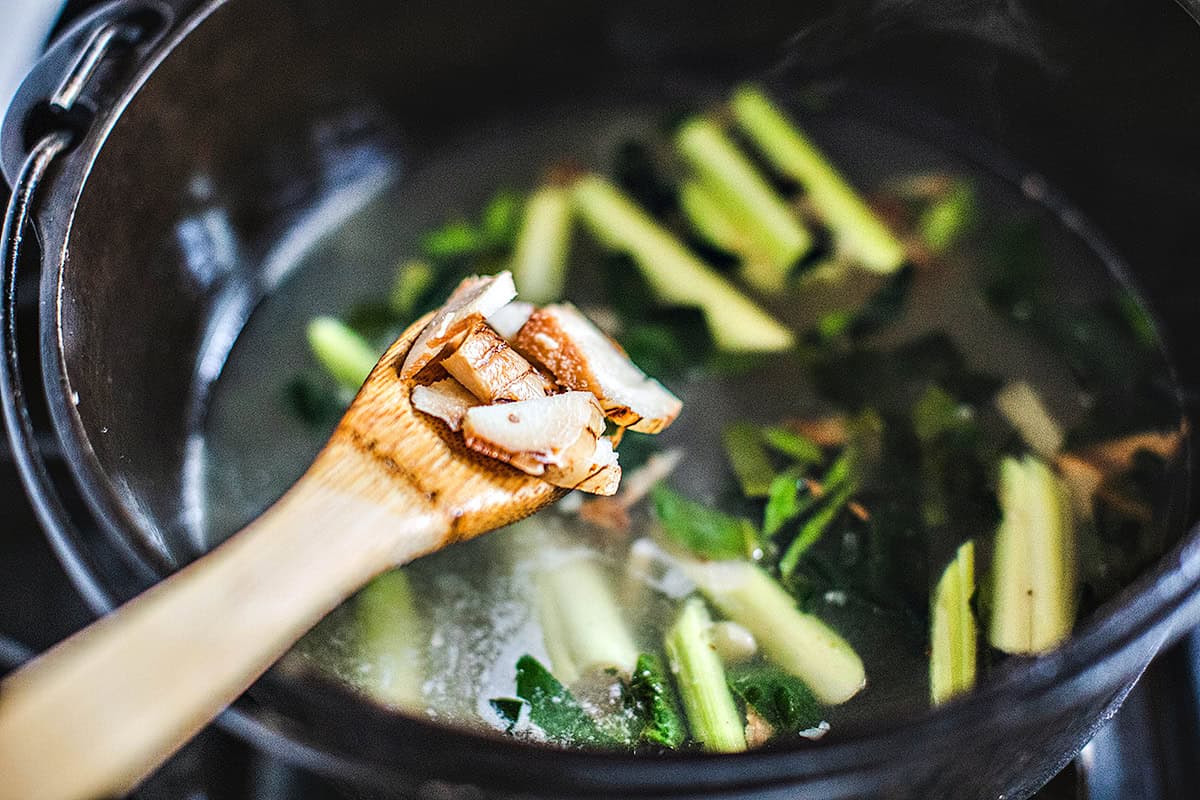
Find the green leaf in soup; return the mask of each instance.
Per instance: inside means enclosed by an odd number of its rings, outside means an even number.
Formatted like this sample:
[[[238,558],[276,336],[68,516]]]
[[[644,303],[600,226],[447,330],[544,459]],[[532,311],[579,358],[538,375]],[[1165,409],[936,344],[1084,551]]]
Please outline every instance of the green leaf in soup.
[[[920,215],[917,224],[921,237],[927,247],[935,253],[943,253],[950,249],[974,228],[979,218],[979,214],[975,189],[968,180],[956,180],[945,195],[934,200]]]
[[[607,746],[614,744],[613,740],[604,734],[572,694],[537,659],[525,654],[516,663],[516,695],[530,706],[530,721],[538,726],[550,739],[561,744],[574,745],[586,744]]]
[[[299,375],[290,381],[285,388],[286,401],[295,416],[308,427],[321,430],[331,428],[343,415],[352,397],[334,387],[319,381],[308,375]]]
[[[477,229],[465,220],[455,220],[428,232],[421,239],[421,250],[426,257],[436,261],[443,261],[471,257],[480,250],[484,242],[483,237]]]
[[[722,439],[727,458],[738,480],[744,495],[748,497],[762,497],[768,495],[775,477],[775,472],[757,426],[748,422],[737,422],[726,427],[722,435]]]
[[[924,443],[932,442],[945,434],[970,432],[975,426],[970,408],[959,402],[952,396],[936,385],[931,385],[913,407],[912,414],[913,429],[918,439]]]
[[[799,464],[806,465],[816,464],[823,460],[823,455],[819,447],[809,439],[796,432],[778,426],[772,426],[762,429],[762,437],[767,446]]]
[[[682,496],[663,485],[659,485],[650,493],[654,509],[664,532],[669,538],[690,552],[702,558],[714,560],[727,560],[749,557],[757,543],[757,531],[749,520],[731,516]]]
[[[613,171],[617,184],[655,216],[661,216],[677,207],[677,191],[673,183],[661,169],[649,146],[637,140],[629,140],[620,145],[614,158]]]
[[[645,718],[645,723],[640,735],[643,742],[673,749],[680,747],[686,737],[686,728],[675,692],[660,659],[652,653],[642,653],[639,657],[632,675],[629,688],[636,707]]]
[[[525,705],[525,701],[517,698],[493,698],[489,700],[489,704],[506,725],[506,731],[511,732],[519,720],[520,714]]]
[[[816,729],[824,719],[823,708],[803,681],[777,668],[758,666],[736,670],[729,677],[730,688],[747,706],[751,707],[780,733],[793,734]]]
[[[812,495],[805,491],[808,483],[799,472],[793,469],[780,474],[771,482],[767,503],[764,509],[763,532],[764,537],[772,537],[788,523],[797,518],[811,507],[813,500]]]
[[[513,247],[520,229],[523,201],[521,194],[509,189],[502,189],[496,192],[484,207],[480,222],[480,234],[484,245],[490,248],[505,250]]]
[[[902,316],[910,296],[915,272],[910,264],[891,275],[887,280],[856,313],[849,327],[848,333],[855,338],[871,335]]]

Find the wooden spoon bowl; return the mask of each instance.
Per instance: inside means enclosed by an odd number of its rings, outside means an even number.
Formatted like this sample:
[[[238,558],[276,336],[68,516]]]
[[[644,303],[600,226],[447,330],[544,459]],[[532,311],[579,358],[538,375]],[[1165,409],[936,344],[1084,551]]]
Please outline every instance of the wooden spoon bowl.
[[[383,355],[314,464],[283,498],[225,544],[54,648],[0,683],[0,800],[93,798],[123,795],[227,706],[321,618],[380,572],[527,516],[561,497],[564,491],[470,450],[443,423],[416,411],[410,403],[412,382],[399,379],[399,368],[429,316],[412,325]]]

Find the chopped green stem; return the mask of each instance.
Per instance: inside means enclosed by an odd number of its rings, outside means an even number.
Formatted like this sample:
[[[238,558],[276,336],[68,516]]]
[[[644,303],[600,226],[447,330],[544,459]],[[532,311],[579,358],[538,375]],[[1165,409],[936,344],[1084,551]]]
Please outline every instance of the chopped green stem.
[[[747,422],[738,422],[727,427],[723,432],[722,438],[728,459],[737,477],[743,492],[747,497],[763,497],[768,495],[775,475],[770,459],[763,445],[757,426]]]
[[[674,625],[666,635],[665,646],[679,689],[693,739],[707,750],[714,752],[734,752],[746,750],[746,743],[743,723],[728,685],[724,667],[712,644],[711,635],[712,621],[702,599],[694,597],[686,601]]]
[[[935,589],[932,604],[930,674],[931,699],[934,705],[939,705],[972,689],[975,685],[978,638],[977,624],[970,604],[975,591],[975,547],[973,541],[968,541],[959,547],[955,557],[945,569]]]
[[[695,256],[672,234],[608,181],[596,175],[586,175],[577,181],[573,193],[576,211],[603,246],[630,254],[659,299],[665,303],[697,307],[702,310],[717,347],[728,352],[765,352],[791,349],[795,342],[792,332]]]
[[[561,299],[567,271],[567,262],[571,233],[571,202],[569,189],[556,185],[547,185],[539,188],[530,196],[525,206],[524,218],[517,240],[511,268],[522,299],[539,304],[554,302]]]
[[[850,644],[818,618],[798,611],[794,600],[780,584],[759,567],[744,561],[709,562],[682,561],[683,567],[705,595],[721,613],[751,631],[766,659],[805,682],[822,703],[839,704],[848,700],[865,686],[865,671],[861,660]]]
[[[639,737],[645,742],[674,749],[679,747],[686,737],[686,725],[680,713],[676,695],[659,658],[651,653],[643,653],[639,657],[630,682],[630,693],[647,720]]]
[[[680,209],[693,231],[707,243],[718,249],[737,256],[746,261],[761,257],[755,253],[746,232],[710,186],[696,179],[689,179],[682,183],[679,194]]]
[[[832,490],[826,487],[826,493],[818,509],[802,526],[798,534],[788,547],[779,563],[779,571],[785,578],[790,577],[797,567],[802,556],[819,540],[835,519],[845,508],[850,499],[853,489],[851,484],[843,481]]]
[[[369,669],[363,673],[360,686],[370,695],[385,705],[404,708],[420,707],[422,700],[422,686],[425,678],[422,660],[422,642],[425,635],[424,624],[416,610],[409,581],[402,571],[394,570],[377,578],[359,593],[355,602],[355,611],[359,635],[359,658]]]
[[[989,640],[993,646],[1008,653],[1035,654],[1053,649],[1069,635],[1074,621],[1077,575],[1074,527],[1068,494],[1062,482],[1046,464],[1031,455],[1020,459],[1006,457],[1001,461],[998,497],[1002,511],[1002,519],[997,533],[992,568],[992,612],[989,629]]]
[[[638,651],[617,605],[607,578],[594,560],[583,555],[560,552],[543,553],[543,566],[537,577],[540,616],[544,641],[554,674],[565,683],[571,684],[583,676],[603,669],[614,668],[624,675],[630,675],[638,656]]]
[[[838,249],[858,261],[868,270],[884,274],[898,270],[906,260],[905,248],[829,161],[766,95],[758,87],[744,86],[734,93],[730,107],[737,124],[771,163],[783,173],[803,184],[812,204],[832,230]]]
[[[389,306],[392,312],[402,319],[408,319],[419,309],[422,301],[436,279],[436,274],[432,266],[425,260],[413,259],[402,264],[397,273],[389,299]]]
[[[341,385],[353,390],[359,389],[375,366],[379,356],[362,337],[338,320],[331,317],[317,317],[309,322],[307,335],[311,351],[323,368]]]
[[[1065,437],[1061,427],[1048,410],[1036,390],[1025,381],[1014,381],[1005,385],[995,396],[995,405],[1008,422],[1014,427],[1028,446],[1043,459],[1053,459],[1063,447]]]
[[[766,257],[765,261],[752,260],[745,264],[745,278],[760,291],[772,293],[781,291],[793,266],[812,247],[812,238],[802,223],[751,162],[712,120],[698,117],[685,122],[678,131],[675,141],[679,154],[698,175],[740,228],[752,234],[756,245]]]

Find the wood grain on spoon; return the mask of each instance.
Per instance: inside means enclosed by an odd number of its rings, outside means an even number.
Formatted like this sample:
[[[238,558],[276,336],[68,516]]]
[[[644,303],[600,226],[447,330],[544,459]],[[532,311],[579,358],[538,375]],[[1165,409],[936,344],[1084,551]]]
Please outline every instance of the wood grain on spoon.
[[[315,623],[379,572],[525,517],[560,497],[564,491],[472,451],[439,421],[415,411],[410,403],[411,381],[400,379],[397,371],[429,316],[413,325],[383,356],[322,452],[301,480],[261,517],[216,550],[59,645],[0,684],[0,800],[60,800],[122,796],[237,697]]]

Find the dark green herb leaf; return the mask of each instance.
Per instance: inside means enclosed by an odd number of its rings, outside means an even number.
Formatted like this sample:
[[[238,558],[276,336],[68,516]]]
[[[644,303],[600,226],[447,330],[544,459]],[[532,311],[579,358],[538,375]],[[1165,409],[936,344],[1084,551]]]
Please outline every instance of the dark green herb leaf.
[[[480,232],[484,245],[489,248],[505,250],[513,248],[522,223],[523,197],[510,189],[501,189],[489,200],[481,215]]]
[[[758,427],[749,422],[738,422],[727,427],[723,432],[722,439],[729,462],[737,477],[743,492],[748,497],[761,497],[769,494],[775,474],[769,456],[764,448]]]
[[[796,568],[800,559],[822,536],[848,503],[854,487],[851,482],[842,482],[834,489],[826,489],[826,495],[822,497],[816,512],[805,521],[796,537],[789,545],[779,563],[779,571],[785,578],[790,576]]]
[[[295,415],[308,427],[320,430],[327,430],[337,423],[350,403],[337,388],[320,383],[308,375],[299,375],[288,383],[285,389],[286,400]]]
[[[539,662],[531,656],[525,654],[516,663],[516,693],[519,698],[529,704],[531,721],[545,732],[549,738],[563,744],[573,744],[612,745],[612,740],[606,736],[569,691]]]
[[[772,426],[762,429],[762,438],[770,448],[786,456],[798,464],[807,465],[816,464],[823,460],[823,455],[819,447],[812,441],[798,433],[781,427]]]
[[[495,710],[497,714],[506,725],[506,731],[511,731],[519,720],[521,711],[525,704],[524,700],[513,698],[493,698],[489,700],[490,706]]]
[[[399,333],[404,320],[397,316],[389,303],[371,302],[361,302],[352,306],[345,318],[345,324],[368,341],[379,342],[385,339],[389,341],[395,338]]]
[[[966,433],[974,428],[973,416],[970,408],[962,404],[936,385],[931,385],[912,408],[912,425],[917,438],[924,443],[928,443],[948,433]]]
[[[649,149],[644,143],[634,140],[630,140],[623,143],[617,150],[613,167],[614,177],[619,186],[653,215],[660,217],[677,208],[677,192],[675,186],[661,171]]]
[[[650,652],[639,655],[630,683],[630,691],[636,707],[647,719],[639,737],[645,742],[674,749],[682,744],[686,735],[685,725],[674,690],[658,657]]]
[[[907,265],[888,278],[887,282],[877,290],[853,318],[848,331],[852,337],[863,337],[873,334],[900,317],[905,309],[910,294],[915,273],[911,265]]]
[[[757,533],[751,521],[730,516],[679,495],[661,484],[652,491],[651,496],[656,514],[665,533],[676,542],[694,554],[703,558],[715,560],[727,560],[747,557],[752,553],[757,541]]]
[[[780,733],[794,734],[815,728],[825,719],[823,709],[803,682],[779,669],[767,667],[753,667],[736,671],[730,676],[729,683],[731,689],[746,705],[751,707]]]
[[[902,316],[911,292],[914,270],[909,264],[891,276],[867,300],[861,307],[853,309],[841,309],[830,311],[819,318],[815,324],[816,344],[833,342],[843,337],[860,338],[872,335]]]
[[[764,510],[763,531],[764,537],[772,537],[782,529],[785,525],[806,512],[813,502],[812,494],[806,492],[807,482],[797,470],[789,470],[777,476],[770,485],[769,497]]]

